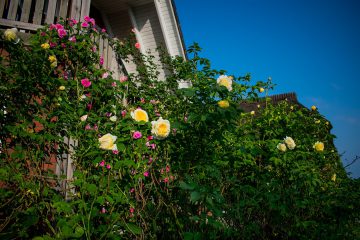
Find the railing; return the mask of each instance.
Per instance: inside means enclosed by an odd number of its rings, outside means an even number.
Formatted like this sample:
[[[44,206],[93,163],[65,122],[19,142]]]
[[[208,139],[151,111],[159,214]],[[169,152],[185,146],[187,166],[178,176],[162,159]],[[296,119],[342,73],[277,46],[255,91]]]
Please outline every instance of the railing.
[[[20,29],[34,31],[41,27],[42,25],[47,24],[56,23],[61,18],[73,18],[79,21],[89,14],[91,0],[0,0],[0,26],[13,27]]]

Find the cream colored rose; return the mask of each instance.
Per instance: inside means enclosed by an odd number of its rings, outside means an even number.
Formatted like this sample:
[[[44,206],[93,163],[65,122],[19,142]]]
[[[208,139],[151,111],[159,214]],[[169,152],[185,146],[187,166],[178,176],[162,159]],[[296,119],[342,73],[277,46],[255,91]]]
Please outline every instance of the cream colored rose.
[[[323,151],[324,149],[324,143],[317,141],[313,146],[313,148],[317,151]]]
[[[227,91],[232,91],[232,77],[228,77],[227,75],[222,75],[218,77],[217,81],[218,85],[223,86],[224,86],[229,90]]]
[[[115,143],[117,136],[112,135],[109,133],[105,134],[105,135],[98,139],[100,144],[100,148],[102,149],[109,150],[117,150],[117,145]]]
[[[170,122],[167,120],[165,120],[160,117],[157,121],[152,121],[152,128],[151,133],[158,139],[162,139],[167,138],[170,132]]]
[[[115,122],[117,121],[117,116],[113,115],[115,116],[111,116],[110,119],[109,117],[110,121]]]
[[[60,90],[62,91],[65,90],[65,86],[60,86],[59,89]]]
[[[143,121],[148,122],[149,120],[147,112],[141,109],[137,109],[131,112],[131,116],[134,120],[138,122]]]
[[[286,145],[284,143],[280,143],[277,145],[277,149],[281,151],[285,152],[287,149]]]
[[[296,146],[295,142],[294,141],[291,137],[288,137],[284,138],[284,141],[287,146],[290,150],[293,150]]]
[[[18,31],[16,28],[10,28],[12,29],[7,29],[4,33],[5,40],[10,41],[12,41],[16,40]]]
[[[80,117],[81,122],[82,121],[86,121],[88,117],[88,115],[84,115]]]

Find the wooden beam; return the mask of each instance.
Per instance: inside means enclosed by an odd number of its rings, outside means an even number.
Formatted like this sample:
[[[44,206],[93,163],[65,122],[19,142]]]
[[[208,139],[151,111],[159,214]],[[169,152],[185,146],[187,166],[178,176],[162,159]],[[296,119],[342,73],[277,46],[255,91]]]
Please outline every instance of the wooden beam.
[[[80,21],[80,17],[81,5],[81,0],[73,0],[72,3],[71,7],[70,18],[74,18],[75,20]]]
[[[23,3],[21,14],[21,16],[20,21],[23,22],[27,22],[25,23],[29,22],[29,16],[31,5],[31,0],[25,0]]]
[[[91,1],[89,0],[82,0],[81,9],[80,17],[80,21],[82,21],[83,20],[85,16],[89,16],[90,10],[90,5]]]
[[[1,1],[0,4],[0,18],[2,18],[3,12],[5,8],[6,2],[7,1]]]
[[[39,28],[43,27],[43,26],[35,24],[21,22],[19,21],[10,20],[6,19],[0,19],[0,26],[5,26],[14,27],[16,28],[30,30],[35,31]]]
[[[60,6],[59,16],[64,19],[66,19],[68,14],[68,6],[69,0],[59,0],[61,1]]]
[[[12,0],[10,3],[7,19],[11,20],[15,20],[18,7],[18,0]]]
[[[41,25],[42,16],[44,5],[44,0],[37,0],[36,3],[33,19],[33,23],[36,24]]]
[[[45,24],[46,23],[50,24],[54,23],[55,12],[56,10],[56,0],[49,0],[48,4],[48,8],[46,12]]]

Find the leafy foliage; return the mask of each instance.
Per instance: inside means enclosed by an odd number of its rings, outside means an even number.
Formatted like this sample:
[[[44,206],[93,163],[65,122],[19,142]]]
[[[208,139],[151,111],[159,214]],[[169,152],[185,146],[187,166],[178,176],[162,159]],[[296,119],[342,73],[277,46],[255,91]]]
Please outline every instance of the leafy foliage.
[[[35,34],[29,47],[1,36],[0,95],[2,101],[0,115],[1,164],[0,173],[1,195],[0,235],[2,239],[26,238],[41,239],[164,239],[311,239],[328,238],[333,239],[360,238],[358,181],[347,177],[333,143],[334,136],[330,134],[331,125],[315,110],[311,111],[288,102],[272,105],[268,98],[258,98],[263,90],[273,89],[272,81],[252,83],[250,74],[242,77],[224,76],[225,72],[212,69],[209,60],[199,56],[200,48],[196,43],[188,49],[188,60],[162,54],[160,61],[166,67],[167,75],[164,81],[158,79],[158,59],[150,55],[142,55],[136,47],[134,34],[121,41],[110,38],[87,20],[85,25],[70,20],[60,24],[48,26]],[[136,62],[138,72],[115,80],[111,72],[103,67],[97,39],[106,38],[121,60]],[[171,129],[161,129],[165,139],[155,139],[153,123],[138,120],[134,113],[139,108],[147,112],[150,122],[161,117],[170,121]],[[256,112],[244,112],[240,106],[244,101],[260,105]],[[71,157],[73,165],[64,167],[64,171],[54,172],[54,165],[62,166],[67,162],[62,157]],[[66,176],[68,167],[74,167],[74,177]],[[290,136],[296,145],[292,147],[283,139]],[[317,141],[324,144],[323,150],[312,147]],[[179,89],[179,81],[185,81],[190,87]],[[221,99],[227,104],[218,104]]]

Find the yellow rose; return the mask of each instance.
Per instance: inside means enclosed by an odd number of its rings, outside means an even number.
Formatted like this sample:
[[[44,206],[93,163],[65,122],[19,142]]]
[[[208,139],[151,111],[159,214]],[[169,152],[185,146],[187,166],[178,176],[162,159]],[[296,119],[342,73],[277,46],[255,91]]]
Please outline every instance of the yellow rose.
[[[10,28],[12,29],[7,29],[4,33],[5,40],[9,41],[13,41],[16,40],[17,36],[17,34],[18,30],[15,28]]]
[[[226,100],[220,100],[222,101],[218,101],[218,103],[217,103],[219,107],[224,108],[228,108],[229,106],[229,102]]]
[[[106,150],[117,150],[117,146],[114,142],[116,141],[117,137],[117,136],[112,135],[109,133],[105,134],[105,135],[98,139],[100,144],[100,148]]]
[[[284,143],[280,143],[277,145],[277,149],[284,152],[287,150],[286,145]]]
[[[317,107],[313,105],[311,108],[311,110],[315,111],[317,108]]]
[[[131,112],[131,116],[134,120],[138,122],[143,121],[147,122],[149,121],[147,112],[141,109],[137,109]]]
[[[264,88],[260,88],[259,91],[260,93],[264,92]]]
[[[232,79],[234,78],[230,77],[226,76],[228,75],[222,75],[218,77],[217,81],[218,85],[226,87],[229,90],[227,91],[232,91]]]
[[[250,113],[251,115],[255,115],[255,111],[251,111]]]
[[[60,86],[59,89],[60,90],[62,91],[65,90],[65,86]]]
[[[294,141],[291,137],[288,137],[284,138],[284,141],[287,146],[290,150],[293,150],[296,146],[295,142]]]
[[[56,56],[54,55],[52,55],[48,57],[48,59],[50,62],[51,63],[58,61],[57,60]]]
[[[331,180],[335,182],[336,180],[336,174],[334,173],[331,178]]]
[[[42,45],[41,43],[41,48],[45,49],[49,49],[50,47],[51,46],[47,43],[43,43]]]
[[[53,68],[55,68],[57,65],[57,61],[53,62],[49,65]]]
[[[324,143],[317,141],[313,146],[313,148],[317,151],[323,151],[324,149]]]
[[[165,120],[160,117],[157,121],[152,121],[152,128],[151,133],[158,139],[163,139],[167,137],[169,135],[170,131],[170,122],[167,120]]]

